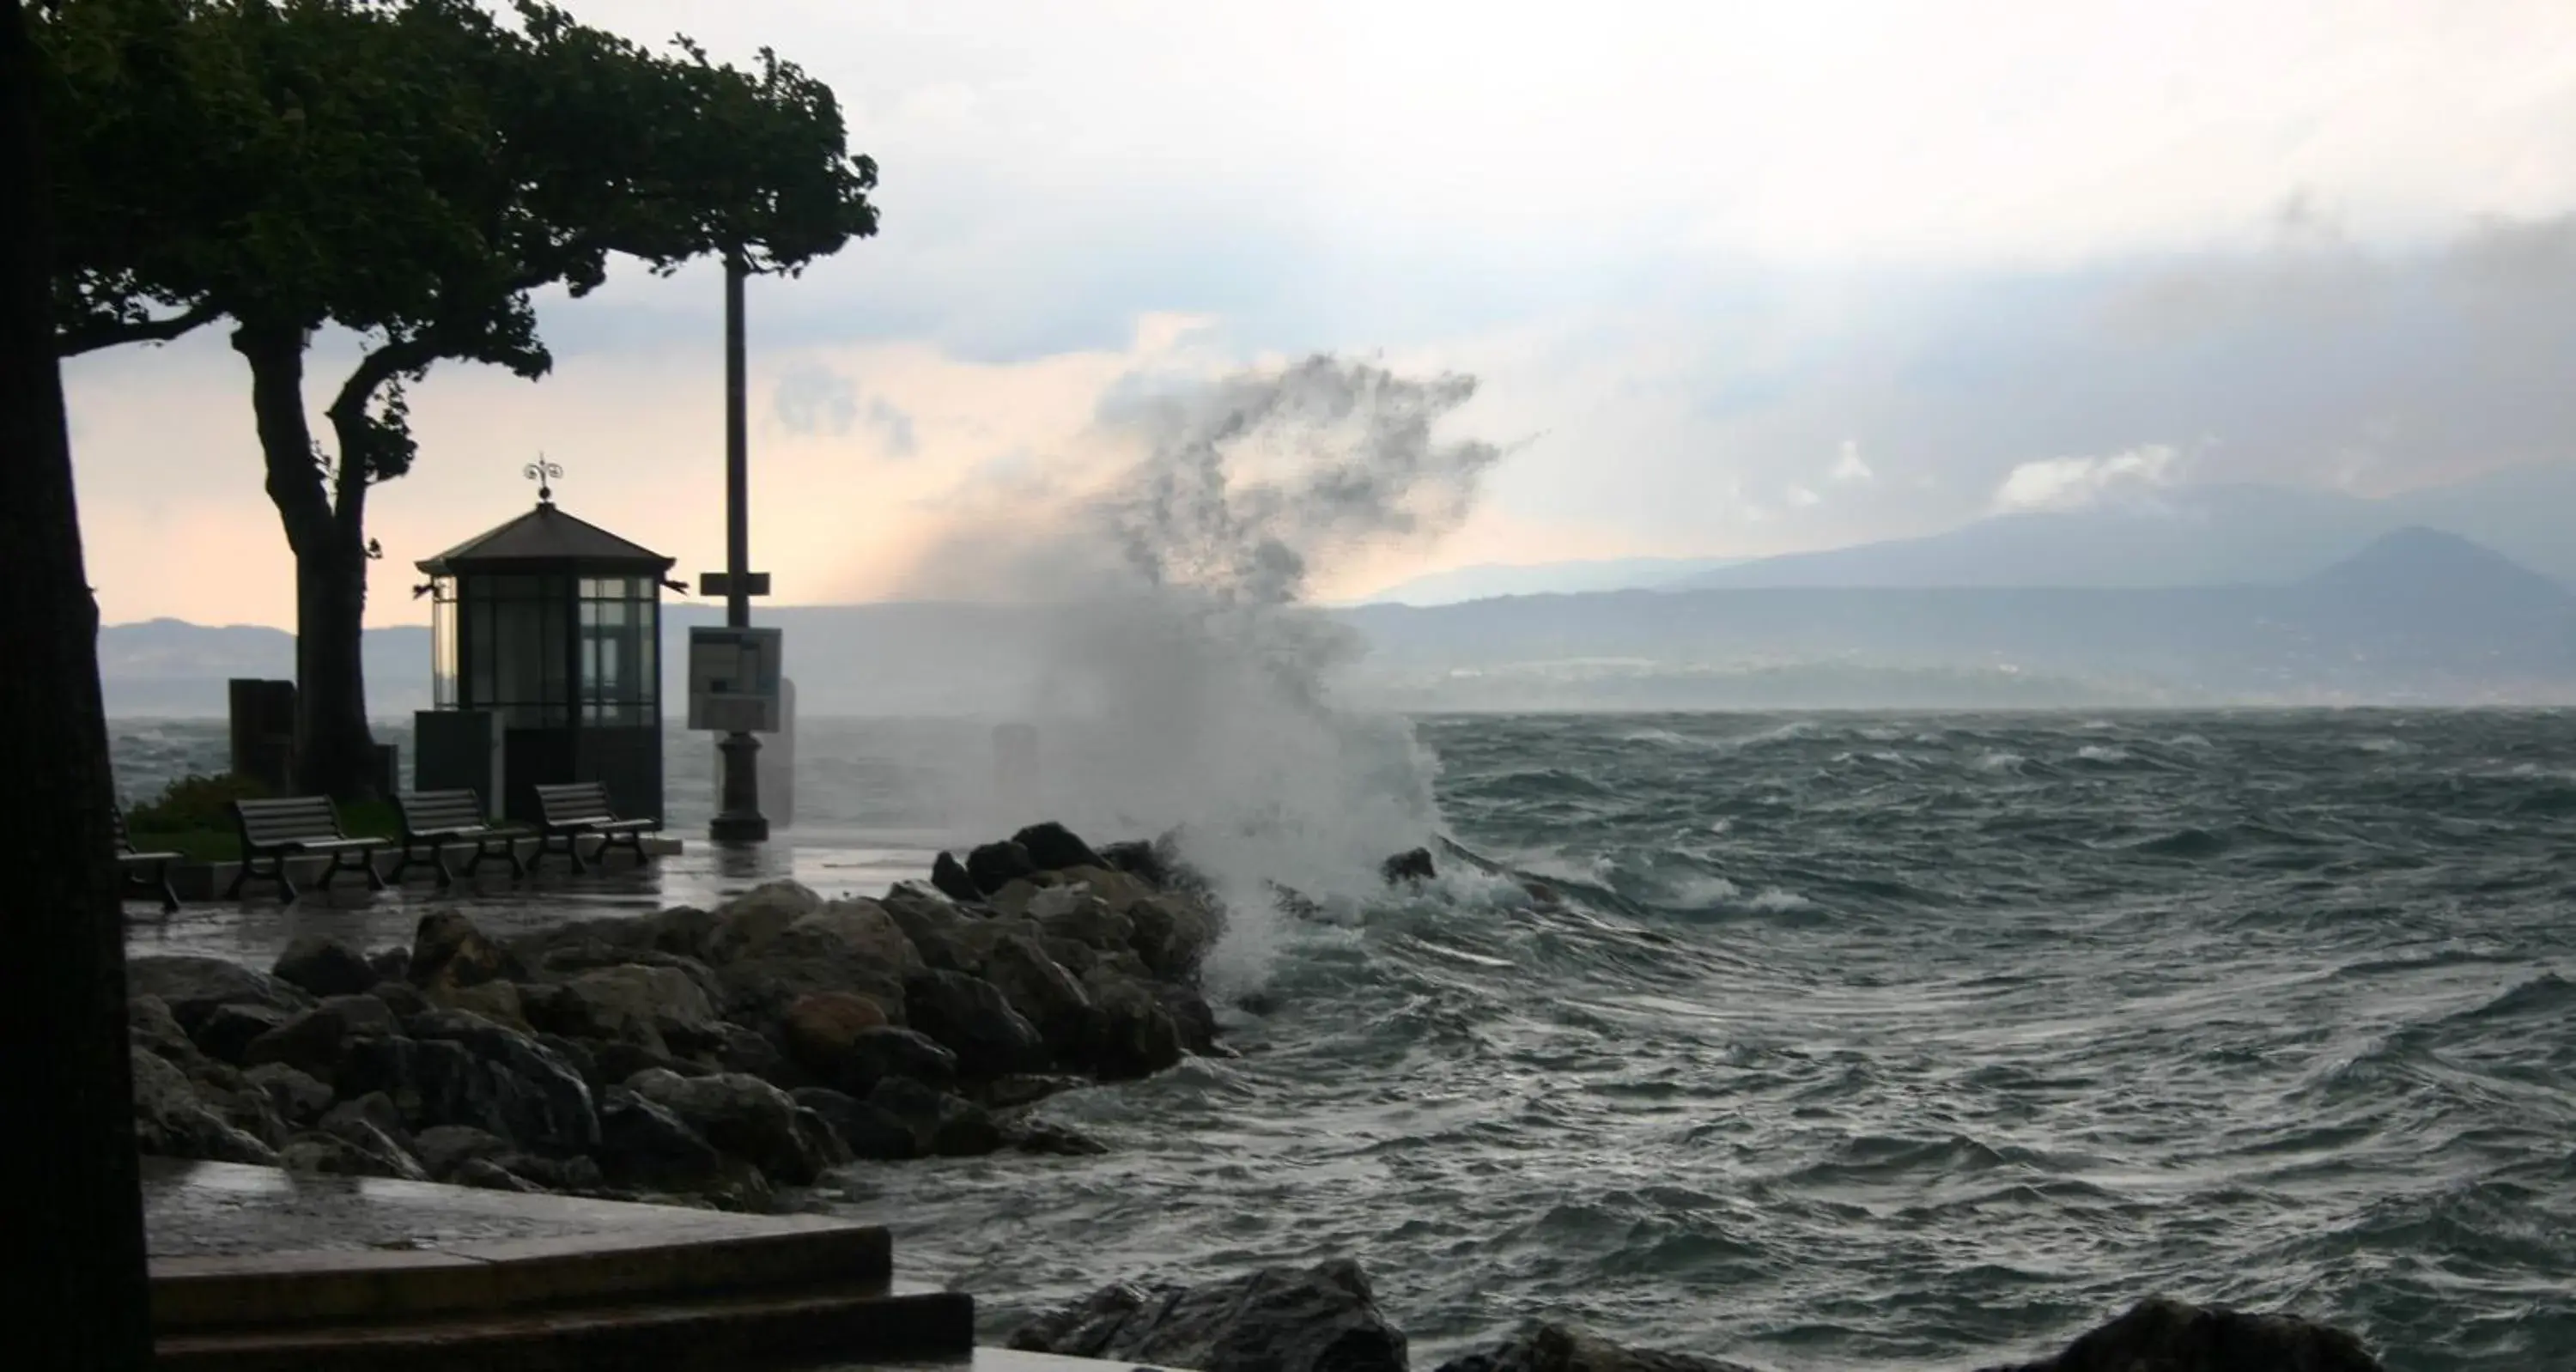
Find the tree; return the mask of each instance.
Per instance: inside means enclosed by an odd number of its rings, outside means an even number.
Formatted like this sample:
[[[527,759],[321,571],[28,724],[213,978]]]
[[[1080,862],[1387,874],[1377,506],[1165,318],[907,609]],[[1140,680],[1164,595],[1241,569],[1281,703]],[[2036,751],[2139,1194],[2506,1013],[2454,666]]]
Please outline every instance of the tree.
[[[0,925],[10,955],[0,967],[0,1041],[28,1046],[0,1076],[0,1117],[12,1121],[23,1184],[0,1188],[0,1244],[13,1285],[10,1316],[0,1322],[0,1365],[84,1372],[139,1372],[153,1361],[149,1297],[133,1132],[119,876],[112,852],[112,788],[96,658],[97,611],[85,578],[50,301],[53,253],[34,51],[20,0],[0,0],[0,185],[21,189],[0,221],[0,537],[10,549],[9,573],[0,579],[0,643],[8,644],[9,670],[0,673],[0,775],[13,779],[0,820],[0,860],[10,875]]]
[[[149,185],[105,157],[87,158],[65,201],[80,210],[57,292],[78,307],[63,339],[152,337],[204,315],[231,319],[233,348],[247,361],[267,483],[298,566],[299,785],[342,797],[364,796],[373,776],[360,650],[369,558],[364,512],[371,487],[405,474],[416,456],[405,396],[441,360],[489,362],[534,380],[552,367],[537,330],[532,293],[556,285],[583,296],[603,282],[610,254],[629,254],[666,273],[695,256],[740,251],[756,270],[791,272],[876,228],[874,163],[847,153],[845,126],[829,89],[764,49],[755,73],[717,64],[683,38],[677,55],[656,54],[532,0],[520,0],[514,30],[469,0],[69,0],[54,33],[66,119],[103,149],[139,141],[133,125],[167,133],[175,123],[214,132],[175,188]],[[304,368],[313,336],[329,324],[357,332],[364,349],[323,408],[333,444],[316,443],[307,413]],[[185,81],[138,110],[115,101],[158,70]]]

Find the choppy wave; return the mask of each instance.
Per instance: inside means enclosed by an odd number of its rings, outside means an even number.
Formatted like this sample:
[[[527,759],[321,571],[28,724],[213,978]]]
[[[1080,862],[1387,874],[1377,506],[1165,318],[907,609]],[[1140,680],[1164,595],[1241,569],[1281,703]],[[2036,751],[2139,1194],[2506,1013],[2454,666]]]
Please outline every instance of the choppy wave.
[[[981,1159],[853,1170],[824,1202],[890,1224],[916,1273],[972,1289],[994,1334],[1035,1308],[1113,1279],[1356,1254],[1426,1360],[1541,1312],[1769,1368],[1971,1367],[2030,1355],[2150,1291],[2297,1310],[2358,1329],[2413,1372],[2576,1367],[2576,875],[2569,876],[2576,714],[2309,714],[2071,717],[1469,717],[1421,722],[1450,835],[1496,871],[1453,860],[1442,880],[1337,923],[1272,928],[1261,1013],[1225,1011],[1242,1057],[1057,1099],[1047,1107],[1116,1147],[1101,1159]]]

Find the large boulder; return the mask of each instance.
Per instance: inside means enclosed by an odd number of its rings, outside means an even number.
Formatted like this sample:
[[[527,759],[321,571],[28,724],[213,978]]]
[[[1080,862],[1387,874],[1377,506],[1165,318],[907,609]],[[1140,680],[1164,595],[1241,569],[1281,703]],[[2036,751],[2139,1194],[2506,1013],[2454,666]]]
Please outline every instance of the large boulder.
[[[941,1090],[952,1086],[958,1077],[958,1056],[918,1030],[892,1026],[862,1030],[851,1036],[843,1056],[843,1069],[835,1083],[845,1092],[863,1097],[888,1078],[907,1079]]]
[[[626,1084],[640,1097],[666,1108],[719,1150],[754,1164],[772,1179],[794,1185],[810,1185],[832,1167],[849,1160],[846,1148],[821,1118],[769,1083],[745,1074],[721,1074],[692,1078],[654,1069],[638,1074]]]
[[[557,1156],[588,1151],[599,1143],[595,1101],[581,1072],[565,1058],[529,1036],[460,1011],[433,1010],[413,1018],[410,1038],[364,1038],[351,1041],[334,1083],[340,1096],[353,1097],[377,1090],[387,1094],[414,1131],[441,1124],[470,1125],[509,1139],[523,1149]]]
[[[1135,896],[1116,906],[1096,893],[1088,881],[1038,892],[1023,912],[1051,937],[1069,939],[1101,951],[1114,951],[1132,946],[1137,926],[1124,912],[1146,896]],[[1102,873],[1107,878],[1118,874]]]
[[[907,980],[903,989],[911,1024],[956,1055],[960,1074],[972,1078],[991,1078],[1018,1072],[1043,1070],[1052,1058],[1044,1038],[992,983],[971,975],[948,971],[928,971]]]
[[[861,899],[834,901],[790,924],[790,934],[825,935],[841,944],[848,954],[862,963],[898,976],[925,968],[921,956],[906,937],[902,928],[878,902]]]
[[[441,1125],[421,1131],[413,1141],[413,1150],[422,1167],[436,1180],[448,1182],[466,1162],[500,1160],[516,1150],[508,1140],[471,1126]]]
[[[1136,931],[1130,946],[1159,979],[1182,980],[1194,975],[1208,950],[1213,946],[1220,931],[1217,918],[1203,902],[1189,895],[1173,893],[1135,902],[1124,912]]]
[[[495,979],[465,986],[441,983],[433,985],[423,995],[428,1003],[439,1008],[463,1011],[522,1032],[533,1030],[516,982]]]
[[[283,1064],[327,1082],[335,1077],[352,1039],[398,1035],[400,1027],[390,1007],[370,994],[336,995],[250,1041],[242,1057],[245,1065]]]
[[[915,949],[924,966],[934,969],[972,971],[967,937],[977,922],[952,903],[900,886],[889,893],[880,904]]]
[[[887,1078],[870,1093],[864,1103],[882,1117],[898,1125],[913,1138],[915,1153],[924,1156],[979,1156],[999,1150],[1006,1140],[995,1118],[980,1105],[952,1093],[942,1092],[904,1078]]]
[[[1181,1029],[1151,989],[1104,964],[1086,974],[1085,987],[1093,1006],[1090,1063],[1106,1079],[1128,1079],[1146,1076],[1177,1064],[1184,1055]]]
[[[1098,868],[1105,865],[1099,854],[1060,823],[1048,821],[1026,827],[1014,834],[1011,841],[1025,852],[1035,870],[1051,872],[1083,867]]]
[[[1013,841],[981,845],[970,851],[965,863],[966,870],[977,891],[987,895],[997,892],[1012,881],[1032,875],[1038,869],[1025,848]]]
[[[890,1018],[876,1001],[847,992],[820,992],[803,996],[789,1006],[782,1020],[781,1035],[787,1055],[800,1065],[825,1081],[840,1081],[847,1070],[853,1041],[864,1031],[890,1026]]]
[[[612,1086],[604,1093],[598,1114],[602,1137],[596,1155],[607,1176],[621,1183],[656,1189],[693,1190],[725,1180],[728,1170],[723,1155],[674,1111],[623,1086]]]
[[[310,1008],[314,998],[284,982],[227,959],[193,955],[148,955],[127,960],[127,985],[129,997],[152,996],[162,1002],[181,1026],[193,1033],[216,1008],[230,1004],[256,1005],[291,1014]]]
[[[632,1043],[658,1054],[691,1054],[722,1043],[719,1018],[702,989],[677,967],[624,964],[583,972],[567,981],[547,1012],[556,1021],[548,1027],[574,1037]]]
[[[1132,877],[1159,891],[1169,884],[1170,872],[1165,858],[1155,845],[1141,841],[1125,841],[1104,846],[1100,851],[1104,866]]]
[[[856,1158],[895,1161],[919,1156],[922,1147],[913,1127],[877,1105],[828,1088],[801,1088],[790,1093],[796,1104],[815,1113],[833,1128]]]
[[[143,1154],[189,1159],[277,1166],[279,1154],[255,1136],[231,1123],[202,1099],[187,1077],[175,1063],[152,1051],[137,1051],[132,1056],[131,1083],[137,1147]]]
[[[982,977],[1002,993],[1011,1008],[1036,1027],[1055,1058],[1069,1063],[1087,1060],[1094,1035],[1094,1007],[1080,980],[1048,956],[1036,939],[1023,933],[997,939],[982,960]]]
[[[325,935],[308,933],[292,938],[273,966],[270,975],[318,997],[364,993],[379,979],[365,954],[345,943]]]
[[[1355,1263],[1338,1259],[1308,1269],[1268,1268],[1237,1278],[1194,1287],[1114,1285],[1019,1329],[1007,1345],[1016,1350],[1198,1369],[1202,1372],[1406,1372],[1408,1342],[1378,1311],[1366,1279]]]
[[[744,956],[755,955],[797,919],[823,908],[823,898],[807,887],[788,879],[765,883],[720,905],[702,940],[708,962],[719,964]]]
[[[296,1068],[280,1063],[255,1065],[244,1072],[245,1086],[264,1095],[279,1118],[290,1126],[301,1128],[312,1126],[330,1106],[334,1097],[326,1081]]]
[[[950,852],[943,850],[936,856],[929,879],[935,889],[952,900],[970,902],[981,899],[982,893],[967,870]]]
[[[1739,1364],[1668,1352],[1624,1348],[1575,1329],[1553,1323],[1531,1323],[1494,1348],[1444,1362],[1436,1372],[1752,1372]]]
[[[287,1023],[293,1016],[288,1012],[270,1006],[244,1003],[229,1003],[214,1007],[191,1029],[192,1036],[197,1045],[213,1058],[234,1065],[244,1065],[247,1051],[255,1040]]]
[[[2052,1359],[1990,1372],[2384,1372],[2382,1365],[2353,1334],[2293,1316],[2253,1314],[2220,1308],[2205,1308],[2157,1296],[2081,1337]]]
[[[426,992],[443,987],[466,987],[496,980],[524,980],[525,968],[509,950],[486,937],[468,917],[456,911],[439,911],[423,916],[418,924],[406,974],[408,981]]]

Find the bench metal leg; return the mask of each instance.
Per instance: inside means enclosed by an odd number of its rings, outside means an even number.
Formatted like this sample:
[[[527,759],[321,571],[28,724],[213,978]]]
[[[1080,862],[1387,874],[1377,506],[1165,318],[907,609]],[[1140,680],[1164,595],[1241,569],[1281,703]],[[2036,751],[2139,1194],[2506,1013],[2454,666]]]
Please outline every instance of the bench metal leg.
[[[582,835],[575,833],[566,836],[566,850],[570,857],[573,870],[577,873],[587,873],[590,869],[590,865],[580,850],[580,842]]]
[[[167,914],[174,913],[180,908],[180,901],[176,894],[169,875],[169,865],[166,860],[155,864],[151,881],[157,892],[163,913]]]
[[[381,892],[389,888],[383,874],[378,871],[376,863],[377,849],[364,849],[355,854],[356,865],[364,874],[370,891]],[[442,876],[444,871],[442,859]]]
[[[431,854],[432,862],[436,870],[436,885],[439,890],[446,890],[452,888],[454,881],[454,874],[446,856],[444,841],[433,844]]]
[[[236,874],[227,887],[224,898],[228,902],[238,900],[250,875],[251,867],[249,858],[246,854],[237,865]]]

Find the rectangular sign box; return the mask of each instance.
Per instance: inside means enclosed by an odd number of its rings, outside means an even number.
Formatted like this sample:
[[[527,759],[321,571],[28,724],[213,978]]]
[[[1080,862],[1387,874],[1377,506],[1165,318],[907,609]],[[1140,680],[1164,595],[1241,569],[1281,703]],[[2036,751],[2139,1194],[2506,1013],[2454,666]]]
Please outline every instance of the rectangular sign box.
[[[695,731],[775,733],[780,731],[783,638],[778,628],[693,627],[690,631],[688,667],[688,727]]]
[[[698,580],[697,594],[704,597],[726,596],[730,594],[730,577],[728,573],[712,572],[702,574]],[[745,574],[745,595],[750,596],[768,596],[771,591],[771,575],[765,572],[754,572]]]

